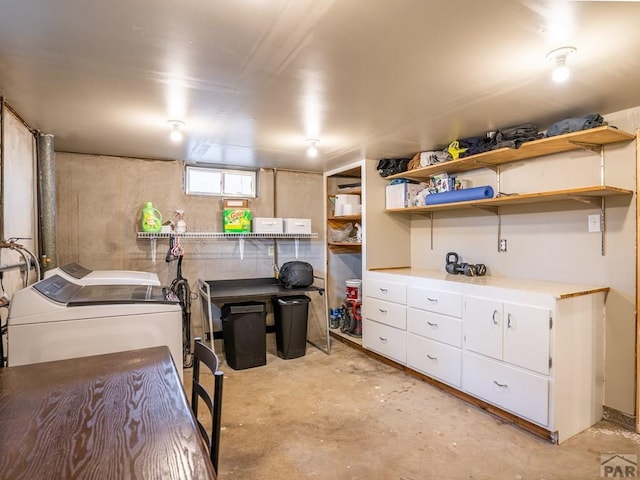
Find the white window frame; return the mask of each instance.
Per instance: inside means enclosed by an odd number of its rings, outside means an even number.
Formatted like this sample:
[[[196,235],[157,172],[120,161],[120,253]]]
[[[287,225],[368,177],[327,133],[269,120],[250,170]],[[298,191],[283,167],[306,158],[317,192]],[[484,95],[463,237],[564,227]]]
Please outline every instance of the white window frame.
[[[209,196],[255,198],[257,194],[256,186],[257,182],[257,172],[253,170],[243,170],[219,168],[214,168],[185,165],[184,186],[186,195],[207,195]],[[231,190],[232,186],[238,184],[239,179],[241,186],[240,190]]]

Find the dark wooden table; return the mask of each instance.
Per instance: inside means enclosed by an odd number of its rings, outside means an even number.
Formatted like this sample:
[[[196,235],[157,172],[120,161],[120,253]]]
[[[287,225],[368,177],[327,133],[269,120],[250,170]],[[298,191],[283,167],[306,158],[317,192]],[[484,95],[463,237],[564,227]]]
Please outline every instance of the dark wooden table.
[[[214,479],[215,475],[167,346],[0,369],[0,480],[74,479]]]

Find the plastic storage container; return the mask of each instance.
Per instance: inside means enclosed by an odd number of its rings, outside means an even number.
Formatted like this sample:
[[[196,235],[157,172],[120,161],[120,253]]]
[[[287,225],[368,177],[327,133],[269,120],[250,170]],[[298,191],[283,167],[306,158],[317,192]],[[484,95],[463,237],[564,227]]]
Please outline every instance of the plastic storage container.
[[[223,304],[222,311],[223,338],[226,362],[232,368],[237,370],[266,365],[266,315],[265,304],[261,302],[241,302],[243,303]]]
[[[304,356],[306,352],[306,343],[308,316],[308,310],[310,298],[304,295],[297,296],[279,297],[273,301],[276,336],[277,353],[280,358],[287,359],[292,359]]]

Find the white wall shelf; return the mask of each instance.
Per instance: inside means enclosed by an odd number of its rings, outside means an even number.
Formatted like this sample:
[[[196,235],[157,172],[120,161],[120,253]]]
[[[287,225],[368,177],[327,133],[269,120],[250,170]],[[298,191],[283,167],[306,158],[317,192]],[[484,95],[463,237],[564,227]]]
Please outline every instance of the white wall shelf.
[[[187,232],[180,234],[173,232],[169,232],[165,233],[161,232],[156,233],[146,232],[137,232],[137,239],[149,239],[151,242],[151,250],[152,262],[156,263],[156,239],[168,239],[172,238],[187,239],[238,239],[240,248],[240,259],[243,260],[244,256],[244,239],[293,239],[295,242],[295,258],[298,259],[299,243],[299,239],[313,239],[318,238],[318,233],[302,234],[276,233],[254,233],[250,232],[242,233],[220,232]]]

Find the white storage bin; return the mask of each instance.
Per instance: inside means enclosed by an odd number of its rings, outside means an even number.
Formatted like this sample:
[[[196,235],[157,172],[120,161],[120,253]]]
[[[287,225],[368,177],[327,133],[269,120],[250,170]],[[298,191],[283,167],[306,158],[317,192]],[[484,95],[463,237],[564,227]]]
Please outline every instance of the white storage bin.
[[[311,219],[289,218],[284,218],[284,233],[293,234],[311,234]]]
[[[277,218],[257,217],[252,219],[252,231],[255,233],[283,233],[283,218]]]
[[[425,185],[421,184],[415,184],[404,183],[400,184],[386,185],[386,209],[403,208],[412,206],[412,200],[414,196],[425,188]]]

